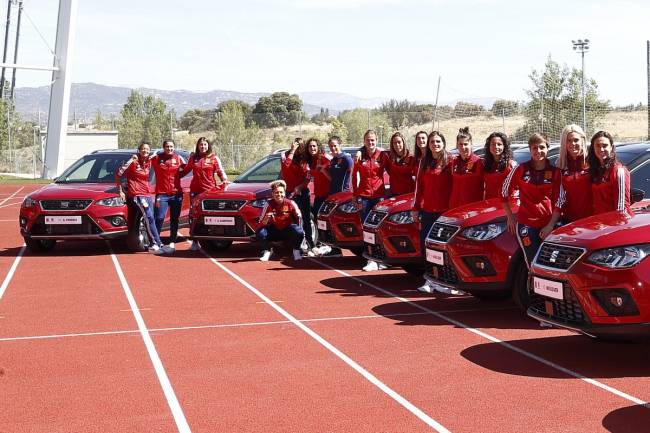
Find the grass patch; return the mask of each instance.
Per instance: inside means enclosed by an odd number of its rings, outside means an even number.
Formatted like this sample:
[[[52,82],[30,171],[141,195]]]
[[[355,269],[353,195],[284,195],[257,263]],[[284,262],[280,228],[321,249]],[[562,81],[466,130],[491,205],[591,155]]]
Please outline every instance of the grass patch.
[[[48,184],[52,182],[50,180],[38,179],[27,179],[19,177],[3,175],[0,175],[0,184],[14,184],[18,185],[29,184]]]

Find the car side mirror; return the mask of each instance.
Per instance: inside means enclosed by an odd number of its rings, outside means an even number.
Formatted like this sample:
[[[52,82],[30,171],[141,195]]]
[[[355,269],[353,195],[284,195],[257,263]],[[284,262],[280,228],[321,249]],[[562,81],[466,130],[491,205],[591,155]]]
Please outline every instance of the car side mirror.
[[[640,201],[644,199],[645,193],[645,191],[637,188],[631,188],[630,193],[631,204],[633,204]]]

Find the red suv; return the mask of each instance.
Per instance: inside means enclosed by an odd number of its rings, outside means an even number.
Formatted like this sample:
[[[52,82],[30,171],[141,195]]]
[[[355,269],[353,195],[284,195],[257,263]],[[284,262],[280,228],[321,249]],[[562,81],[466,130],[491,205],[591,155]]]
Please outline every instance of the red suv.
[[[325,244],[351,250],[355,255],[362,255],[364,247],[363,232],[360,217],[360,206],[351,192],[340,192],[328,197],[319,210],[317,221],[318,237],[319,241]]]
[[[50,251],[58,240],[74,240],[126,238],[129,247],[133,250],[145,250],[149,243],[141,214],[127,206],[119,196],[115,183],[115,171],[134,154],[135,150],[94,151],[74,163],[50,184],[39,189],[25,197],[20,210],[19,221],[21,234],[28,248],[33,251]],[[189,199],[186,195],[181,216],[181,225],[186,225],[189,208]],[[182,184],[185,194],[189,193],[191,174],[182,179]],[[151,169],[150,190],[154,192],[154,171]],[[177,151],[186,158],[190,155],[184,151]]]
[[[527,310],[530,301],[527,286],[528,273],[516,238],[507,231],[505,213],[498,198],[486,201],[469,204],[446,212],[433,224],[426,241],[426,269],[425,278],[432,284],[465,291],[479,298],[495,298],[507,296],[511,293],[514,300],[523,311]],[[617,157],[628,166],[632,174],[633,201],[638,201],[644,192],[637,188],[645,188],[640,177],[640,169],[650,161],[650,143],[625,144],[616,147]],[[513,152],[520,163],[528,158],[517,154],[524,153],[526,149]],[[513,202],[511,206],[515,213],[518,208]]]

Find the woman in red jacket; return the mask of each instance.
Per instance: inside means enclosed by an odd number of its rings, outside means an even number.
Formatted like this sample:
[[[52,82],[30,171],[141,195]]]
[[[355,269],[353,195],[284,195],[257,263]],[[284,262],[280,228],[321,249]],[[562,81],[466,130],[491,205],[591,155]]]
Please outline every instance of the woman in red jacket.
[[[149,180],[151,165],[151,161],[149,157],[150,151],[150,145],[146,142],[142,142],[138,148],[138,154],[132,156],[132,158],[125,162],[116,174],[117,185],[120,197],[124,200],[131,206],[135,206],[143,216],[146,230],[152,243],[149,251],[155,254],[163,254],[162,245],[156,226],[153,209],[153,202],[149,186]],[[125,176],[127,180],[127,196],[125,196],[120,178]]]
[[[591,176],[592,188],[593,209],[595,214],[613,211],[630,212],[630,174],[626,167],[617,160],[613,138],[609,132],[599,131],[592,137],[587,159]]]
[[[559,157],[556,166],[561,172],[561,189],[551,220],[540,232],[540,236],[543,240],[555,227],[559,220],[564,224],[592,215],[593,211],[591,177],[587,160],[588,150],[585,134],[580,126],[573,124],[564,127],[561,135]]]
[[[454,158],[452,170],[452,188],[449,203],[449,208],[454,208],[469,203],[482,200],[484,195],[483,180],[483,165],[481,159],[472,152],[472,137],[468,127],[460,129],[456,140],[456,144],[458,152],[458,156]]]
[[[423,156],[426,152],[428,141],[428,136],[427,132],[423,131],[418,131],[415,136],[414,156],[416,161],[415,168],[415,174],[417,174],[417,170],[419,163]]]
[[[174,142],[171,140],[163,140],[163,153],[157,155],[152,158],[152,166],[155,172],[156,178],[156,196],[155,209],[154,213],[158,232],[161,233],[163,222],[168,209],[170,210],[170,243],[162,248],[167,253],[174,253],[183,199],[183,193],[180,181],[180,173],[186,163],[183,157],[174,151]]]
[[[330,162],[324,147],[318,139],[312,137],[307,140],[305,148],[305,160],[310,172],[310,176],[313,182],[313,187],[314,199],[311,208],[311,214],[302,216],[311,225],[310,219],[316,220],[318,212],[322,204],[329,195],[331,179],[329,172]],[[315,256],[321,254],[321,247],[315,246],[308,252],[308,256]]]
[[[286,197],[293,200],[298,206],[303,216],[302,222],[308,249],[314,249],[314,244],[310,220],[309,216],[311,212],[310,195],[308,187],[310,179],[309,167],[305,160],[305,147],[302,138],[298,137],[293,142],[290,149],[283,154],[281,160],[281,179],[286,182]]]
[[[550,222],[554,204],[558,198],[560,187],[560,171],[549,162],[547,158],[549,143],[545,134],[534,133],[529,139],[528,143],[531,155],[530,160],[516,167],[505,180],[502,190],[502,204],[507,216],[507,229],[518,238],[528,269],[541,243],[540,231]],[[518,188],[520,204],[516,218],[513,213],[510,204],[514,193]]]
[[[200,137],[196,143],[195,151],[191,154],[188,162],[180,174],[180,178],[192,171],[194,172],[190,185],[190,196],[191,202],[196,195],[213,189],[217,187],[216,178],[218,176],[222,184],[227,182],[227,176],[220,160],[213,151],[212,144],[204,137]],[[190,250],[199,250],[200,246],[199,241],[193,241]]]
[[[390,191],[392,196],[413,192],[415,188],[414,169],[416,162],[415,157],[411,154],[406,146],[406,141],[400,132],[395,132],[390,139],[390,150],[387,152],[388,158],[387,170],[390,177]]]
[[[500,197],[504,180],[516,165],[516,163],[512,158],[512,153],[509,140],[506,134],[499,132],[493,132],[486,139],[483,166],[484,190],[485,188],[484,200]]]
[[[371,130],[367,130],[364,135],[364,146],[361,150],[361,157],[354,163],[351,176],[353,193],[361,208],[360,213],[362,223],[373,206],[379,202],[385,195],[385,186],[383,176],[388,164],[388,156],[377,147],[377,136],[375,131]],[[385,268],[370,259],[363,269],[365,271],[372,271]]]

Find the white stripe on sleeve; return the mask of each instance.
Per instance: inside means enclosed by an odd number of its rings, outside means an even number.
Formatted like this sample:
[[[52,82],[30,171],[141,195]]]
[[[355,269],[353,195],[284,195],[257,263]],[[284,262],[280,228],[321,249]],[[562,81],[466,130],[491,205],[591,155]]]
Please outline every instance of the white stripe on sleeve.
[[[618,193],[617,208],[618,211],[625,211],[625,174],[624,167],[620,166],[617,170]]]
[[[517,170],[518,165],[517,167],[516,165],[510,172],[504,181],[502,188],[502,197],[504,198],[508,198],[509,196],[509,189],[512,179],[512,178]]]

